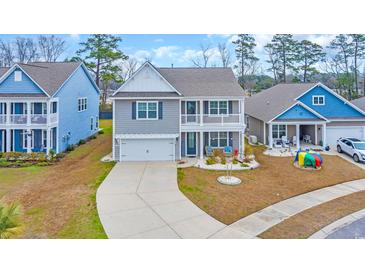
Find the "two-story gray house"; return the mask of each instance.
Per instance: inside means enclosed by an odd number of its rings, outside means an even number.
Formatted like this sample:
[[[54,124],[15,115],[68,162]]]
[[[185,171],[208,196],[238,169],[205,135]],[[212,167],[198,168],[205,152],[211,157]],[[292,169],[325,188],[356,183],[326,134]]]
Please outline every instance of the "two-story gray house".
[[[198,157],[203,158],[207,147],[218,148],[229,146],[243,155],[243,138],[245,129],[244,118],[244,100],[243,91],[236,81],[233,72],[230,68],[157,68],[147,61],[113,94],[113,158],[118,161],[148,161],[177,160],[183,157]]]

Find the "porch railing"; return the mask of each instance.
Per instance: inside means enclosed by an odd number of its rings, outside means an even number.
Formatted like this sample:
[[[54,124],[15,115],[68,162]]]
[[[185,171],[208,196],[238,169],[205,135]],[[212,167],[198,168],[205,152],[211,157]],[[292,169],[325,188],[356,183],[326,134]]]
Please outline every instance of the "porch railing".
[[[223,124],[221,125],[228,124],[238,124],[242,122],[241,119],[241,114],[231,114],[221,115],[223,114],[218,115],[214,115],[202,114],[204,115],[196,114],[181,114],[181,123],[182,125],[195,124]]]
[[[0,125],[27,125],[28,123],[28,119],[27,114],[10,114],[9,116],[9,120],[7,119],[7,115],[5,114],[0,114]],[[47,123],[47,114],[31,114],[30,117],[30,124],[33,125],[46,125]],[[53,113],[49,115],[50,117],[50,123],[56,123],[57,121],[57,113]]]

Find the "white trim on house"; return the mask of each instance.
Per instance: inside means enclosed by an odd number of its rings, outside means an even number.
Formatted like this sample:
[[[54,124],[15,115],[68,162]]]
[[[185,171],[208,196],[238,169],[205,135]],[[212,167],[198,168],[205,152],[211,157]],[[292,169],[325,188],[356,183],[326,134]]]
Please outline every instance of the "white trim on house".
[[[34,80],[28,73],[27,75],[26,71],[17,64],[15,64],[1,77],[0,78],[0,84],[17,68],[18,68],[33,82],[34,82],[37,87],[41,89],[41,91],[47,95],[47,97],[52,97]]]
[[[87,110],[88,106],[88,98],[86,97],[79,97],[77,98],[78,104],[78,112],[82,112]],[[81,105],[80,103],[81,101]]]
[[[145,62],[145,63],[141,65],[133,75],[129,78],[114,92],[112,96],[114,96],[119,92],[123,92],[122,90],[124,86],[134,78],[142,69],[148,65],[152,70],[156,72],[161,79],[170,87],[171,87],[173,91],[180,95],[183,95],[178,91],[177,91],[175,87],[168,82],[166,78],[164,78],[158,70],[148,61]],[[137,93],[139,91],[132,91],[130,92],[135,92]]]
[[[325,106],[325,95],[312,95],[312,105],[315,106]],[[322,99],[322,103],[320,103],[320,99]],[[315,99],[317,99],[317,103],[316,104]]]
[[[112,158],[115,162],[116,159],[115,154],[115,147],[116,143],[115,141],[116,137],[115,132],[115,103],[116,102],[112,101]],[[120,146],[119,149],[120,151]]]
[[[267,123],[271,123],[272,122],[283,114],[288,111],[292,108],[297,105],[299,105],[306,109],[312,113],[319,118],[324,120],[327,121],[329,120],[323,116],[309,107],[303,103],[299,101],[296,101],[295,103],[283,111],[267,122]]]
[[[136,120],[158,120],[159,118],[159,101],[136,101]],[[142,103],[146,104],[146,117],[144,118],[139,118],[139,114],[138,105],[139,104]],[[148,107],[150,103],[152,103],[156,104],[156,117],[154,118],[149,118],[148,112],[149,114],[149,109]],[[153,111],[152,109],[151,111]]]
[[[28,131],[27,129],[23,129],[21,133],[22,137],[22,147],[23,149],[27,149],[27,147],[25,143],[27,139],[27,138],[24,137],[27,135],[27,131]],[[30,137],[31,143],[31,149],[34,149],[34,130],[31,130],[31,139]],[[13,138],[15,136],[14,132],[13,134]],[[15,144],[14,142],[13,146]],[[15,139],[14,140],[15,142]]]
[[[177,134],[116,134],[115,137],[117,139],[171,139],[179,137],[179,135]]]

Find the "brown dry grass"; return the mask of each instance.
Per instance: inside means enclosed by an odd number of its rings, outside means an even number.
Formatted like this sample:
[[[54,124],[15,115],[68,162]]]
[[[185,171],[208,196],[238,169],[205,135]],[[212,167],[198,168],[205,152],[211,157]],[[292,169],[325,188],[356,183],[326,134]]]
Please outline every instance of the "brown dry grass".
[[[233,175],[242,179],[243,183],[237,186],[228,186],[219,184],[216,180],[218,176],[226,174],[221,171],[208,171],[196,168],[192,168],[184,169],[179,171],[179,186],[181,190],[189,199],[216,219],[226,224],[230,224],[239,219],[279,201],[304,193],[328,186],[365,177],[365,171],[354,165],[336,156],[323,155],[324,160],[324,164],[322,169],[318,171],[309,171],[299,169],[293,166],[293,157],[273,157],[262,155],[263,147],[254,147],[257,161],[262,165],[258,169],[249,171],[241,171],[233,172]]]
[[[25,233],[20,237],[27,238],[55,238],[59,237],[59,233],[69,225],[81,210],[89,214],[94,216],[96,211],[94,201],[92,200],[96,190],[95,184],[98,183],[98,179],[108,173],[114,164],[100,162],[101,157],[107,154],[111,151],[111,134],[108,132],[85,144],[77,148],[58,163],[55,165],[47,167],[37,168],[33,175],[29,173],[27,169],[0,169],[0,178],[4,178],[11,173],[11,177],[3,190],[0,183],[0,193],[4,194],[2,200],[7,203],[13,202],[21,204],[23,214],[23,220],[25,224]],[[101,226],[95,229],[102,230],[95,232],[97,237],[105,235]],[[62,237],[71,238],[73,232],[70,234],[63,234]],[[110,121],[106,122],[104,121],[102,126],[111,126]],[[83,224],[78,224],[80,227],[75,229],[80,230]],[[28,176],[22,176],[25,172]],[[86,218],[85,223],[90,221]],[[91,221],[95,223],[95,219]]]
[[[356,193],[350,194],[330,201],[304,211],[293,216],[264,232],[258,237],[270,239],[298,239],[307,238],[319,230],[337,220],[350,214],[365,208],[365,191],[361,191]]]

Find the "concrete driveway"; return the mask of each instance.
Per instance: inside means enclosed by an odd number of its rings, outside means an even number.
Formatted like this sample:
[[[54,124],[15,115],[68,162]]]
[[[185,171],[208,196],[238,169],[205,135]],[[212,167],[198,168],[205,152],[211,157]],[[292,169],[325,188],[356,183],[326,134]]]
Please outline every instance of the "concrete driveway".
[[[207,238],[227,226],[211,217],[195,205],[189,200],[179,191],[177,183],[177,173],[176,164],[172,162],[131,162],[129,163],[117,163],[97,191],[97,207],[102,224],[109,238],[157,238],[161,239],[170,238]]]
[[[365,169],[365,163],[362,162],[356,163],[351,156],[345,153],[338,153],[337,150],[333,149],[332,149],[326,154],[335,155],[336,155],[349,162],[350,162],[355,165],[363,169]]]

